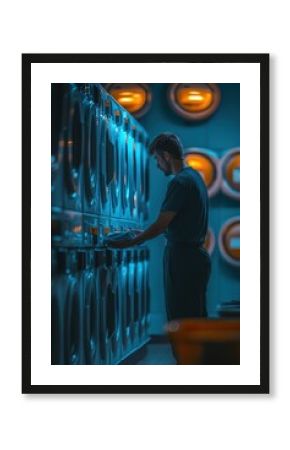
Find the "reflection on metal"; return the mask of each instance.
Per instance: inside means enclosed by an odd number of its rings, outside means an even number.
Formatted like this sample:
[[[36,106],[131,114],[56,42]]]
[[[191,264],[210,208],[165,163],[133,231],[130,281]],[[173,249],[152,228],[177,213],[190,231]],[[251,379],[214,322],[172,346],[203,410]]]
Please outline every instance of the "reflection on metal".
[[[208,192],[209,197],[211,197],[217,193],[219,189],[221,180],[220,167],[219,161],[214,152],[210,150],[198,148],[189,148],[184,152],[185,163],[200,173],[206,185]]]
[[[219,239],[219,245],[220,251],[225,260],[232,265],[236,266],[240,266],[240,219],[241,218],[237,217],[232,218],[224,224],[220,232]]]
[[[204,120],[213,114],[219,106],[221,98],[221,93],[219,87],[215,84],[184,83],[186,84],[172,84],[169,86],[168,95],[170,105],[175,112],[184,118],[193,121]]]
[[[125,109],[136,117],[140,117],[144,115],[148,110],[150,106],[152,97],[148,85],[144,84],[130,84],[126,83],[124,84],[107,84],[106,88],[110,94],[114,97],[117,102],[125,108]]]
[[[212,254],[215,246],[215,237],[213,231],[210,229],[208,229],[206,236],[205,242],[204,245],[205,249],[207,250],[210,255]]]
[[[223,157],[221,161],[221,166],[222,180],[221,187],[223,192],[228,196],[234,199],[238,200],[240,197],[240,148],[234,148],[227,152]]]

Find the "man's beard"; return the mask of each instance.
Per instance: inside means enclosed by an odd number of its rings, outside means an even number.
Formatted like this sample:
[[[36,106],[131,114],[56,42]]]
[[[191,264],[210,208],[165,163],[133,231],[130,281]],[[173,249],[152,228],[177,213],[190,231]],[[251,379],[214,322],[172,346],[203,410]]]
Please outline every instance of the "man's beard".
[[[168,176],[172,174],[171,168],[169,163],[166,162],[166,169],[165,167],[164,172],[165,176]]]

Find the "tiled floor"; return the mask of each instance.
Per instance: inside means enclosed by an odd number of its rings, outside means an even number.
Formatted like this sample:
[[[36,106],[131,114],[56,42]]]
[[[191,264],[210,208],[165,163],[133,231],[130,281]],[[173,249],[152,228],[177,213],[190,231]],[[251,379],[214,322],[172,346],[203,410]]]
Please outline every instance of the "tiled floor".
[[[176,361],[172,354],[170,345],[166,343],[149,343],[146,348],[146,355],[140,360],[135,364],[140,365],[176,365]]]

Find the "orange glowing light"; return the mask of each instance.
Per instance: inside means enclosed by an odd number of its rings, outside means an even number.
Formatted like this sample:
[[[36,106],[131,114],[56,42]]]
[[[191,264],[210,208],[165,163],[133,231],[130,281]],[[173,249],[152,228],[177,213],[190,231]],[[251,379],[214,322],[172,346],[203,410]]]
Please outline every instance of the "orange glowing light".
[[[135,84],[129,85],[113,85],[109,90],[110,93],[115,99],[120,104],[131,113],[135,113],[142,110],[145,106],[148,100],[148,96],[146,90],[140,85]]]
[[[189,154],[185,156],[185,160],[186,164],[199,172],[203,179],[207,187],[211,186],[214,180],[215,174],[215,169],[213,164],[210,159],[205,156],[206,155],[196,154]]]
[[[238,153],[231,157],[226,167],[226,176],[227,180],[231,186],[232,187],[236,190],[240,191],[240,179],[239,175],[240,169],[240,154]]]
[[[210,107],[213,102],[214,96],[213,92],[208,85],[196,85],[196,87],[179,85],[177,89],[175,94],[176,96],[176,100],[180,107],[186,111],[191,113],[205,111]]]
[[[175,112],[184,118],[192,121],[203,120],[211,116],[219,106],[221,98],[221,91],[217,84],[209,83],[177,83],[169,85],[168,94],[168,98],[170,105]]]
[[[241,260],[240,259],[240,224],[239,222],[235,222],[231,224],[225,229],[223,236],[223,242],[226,253],[233,259],[237,261]]]
[[[77,225],[73,227],[72,230],[74,233],[80,233],[82,231],[82,227],[81,225]]]
[[[92,235],[97,236],[98,236],[99,233],[98,228],[99,227],[91,227],[90,230]]]

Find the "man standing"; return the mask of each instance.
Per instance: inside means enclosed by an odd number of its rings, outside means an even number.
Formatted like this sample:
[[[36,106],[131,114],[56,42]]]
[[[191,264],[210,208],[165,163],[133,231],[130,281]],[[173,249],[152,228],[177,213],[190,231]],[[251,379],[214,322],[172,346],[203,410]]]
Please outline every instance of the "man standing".
[[[170,133],[162,133],[153,140],[150,146],[150,152],[156,160],[158,168],[166,175],[175,175],[168,185],[166,196],[162,204],[159,216],[156,221],[143,232],[133,239],[111,243],[114,248],[123,248],[132,246],[153,238],[164,232],[168,243],[165,248],[163,261],[164,277],[164,285],[167,317],[169,321],[174,319],[194,317],[206,317],[206,290],[211,268],[210,258],[207,252],[203,247],[208,225],[208,199],[207,190],[202,178],[198,172],[184,164],[182,146],[177,136]]]

